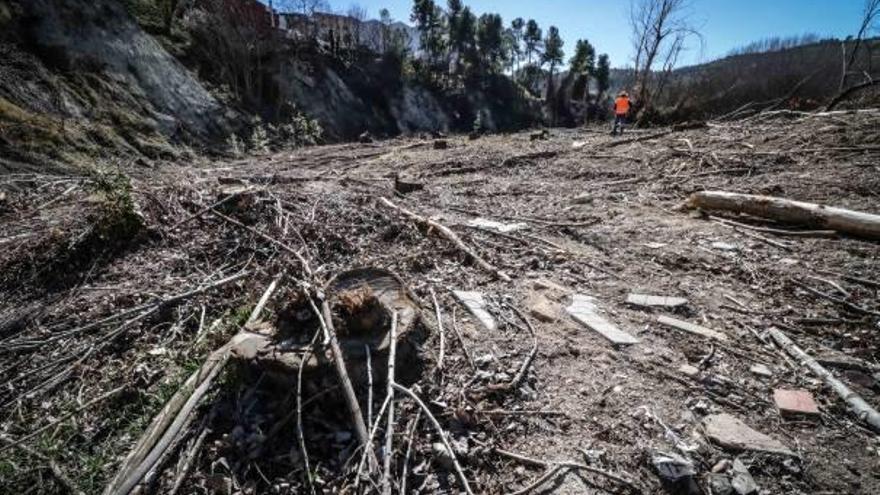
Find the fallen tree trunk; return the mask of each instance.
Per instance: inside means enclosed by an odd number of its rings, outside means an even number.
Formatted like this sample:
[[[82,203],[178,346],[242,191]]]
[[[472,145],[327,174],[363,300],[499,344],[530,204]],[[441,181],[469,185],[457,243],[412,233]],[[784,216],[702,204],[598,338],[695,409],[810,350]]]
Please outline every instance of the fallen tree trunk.
[[[880,433],[880,414],[857,394],[850,389],[814,359],[796,345],[787,335],[775,328],[769,328],[769,334],[780,347],[819,377],[845,401],[853,413],[862,421],[868,424],[874,432]]]
[[[710,210],[717,210],[741,213],[772,219],[785,223],[838,231],[867,239],[880,240],[880,215],[872,214],[773,197],[743,194],[720,191],[706,191],[693,194],[688,201],[688,207]]]

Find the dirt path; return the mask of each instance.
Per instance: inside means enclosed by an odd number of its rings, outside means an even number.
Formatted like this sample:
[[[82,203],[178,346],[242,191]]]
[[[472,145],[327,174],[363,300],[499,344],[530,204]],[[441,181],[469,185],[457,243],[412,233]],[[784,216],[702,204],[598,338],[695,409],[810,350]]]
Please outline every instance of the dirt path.
[[[791,449],[797,457],[747,452],[738,455],[766,493],[875,493],[880,490],[880,439],[858,424],[828,387],[756,337],[775,325],[815,356],[848,361],[850,369],[830,368],[873,405],[878,406],[878,320],[802,291],[795,282],[833,293],[833,281],[859,306],[880,310],[877,287],[835,274],[880,281],[880,246],[855,238],[784,237],[733,228],[678,207],[692,191],[715,189],[767,194],[874,212],[880,203],[876,114],[842,118],[793,118],[782,114],[764,122],[717,124],[651,139],[648,132],[613,139],[600,130],[550,132],[550,139],[533,141],[528,134],[447,139],[447,149],[435,149],[432,140],[397,140],[367,145],[330,146],[221,163],[132,171],[133,196],[145,220],[146,234],[132,245],[81,244],[101,210],[90,198],[89,177],[74,183],[36,177],[10,194],[0,236],[11,248],[3,257],[3,309],[36,307],[20,326],[4,328],[3,379],[3,431],[17,439],[38,423],[100,393],[124,377],[132,386],[124,400],[81,414],[77,424],[42,440],[65,469],[89,491],[103,485],[128,447],[189,369],[235,330],[235,322],[281,269],[298,278],[291,255],[250,232],[208,215],[178,224],[234,188],[251,187],[248,201],[231,210],[241,221],[303,253],[321,281],[354,266],[375,266],[397,272],[429,308],[431,288],[437,292],[447,328],[446,367],[441,376],[430,371],[438,358],[438,335],[421,344],[426,363],[420,387],[453,439],[477,493],[507,493],[530,484],[544,471],[497,455],[498,448],[545,460],[574,460],[620,474],[652,494],[662,490],[651,460],[656,452],[688,454],[704,487],[713,466],[738,454],[709,441],[702,426],[705,417],[728,412]],[[294,493],[304,488],[292,425],[270,439],[264,433],[290,411],[290,395],[230,377],[202,413],[211,431],[188,485],[220,493],[227,482],[247,493]],[[339,491],[352,481],[344,414],[318,401],[304,412],[304,429],[315,469],[328,493]],[[58,339],[52,335],[237,271],[251,270],[245,282],[182,303],[124,332],[110,347],[98,344],[118,327],[108,326]],[[418,431],[409,484],[425,493],[455,492],[456,480],[437,464],[431,429],[423,423]],[[378,204],[380,196],[449,227],[484,258],[514,279],[507,284],[468,261],[448,242]],[[640,342],[618,347],[564,313],[573,293],[593,296],[603,317]],[[817,401],[821,416],[811,421],[782,420],[772,399],[774,388],[809,390]],[[570,472],[539,487],[546,493],[600,493],[617,490],[613,482],[587,473]],[[537,333],[538,352],[522,384],[509,393],[482,394],[477,391],[512,379],[531,350],[530,334],[511,306],[527,314]],[[479,291],[499,324],[496,330],[484,329],[452,296],[451,290]],[[629,293],[686,297],[687,305],[674,309],[644,309],[625,303]],[[729,340],[718,342],[657,324],[661,314],[719,331]],[[468,225],[477,217],[519,227],[502,234]],[[472,370],[459,343],[450,334],[453,311],[477,370]],[[279,319],[296,290],[291,282],[271,308]],[[403,195],[394,193],[395,178],[424,185],[424,189]],[[23,487],[32,475],[12,469],[0,481]],[[97,351],[63,374],[69,356],[97,347]],[[399,433],[415,416],[408,404],[400,414]],[[756,364],[766,365],[774,375],[764,378],[749,371]],[[315,382],[303,392],[314,397],[326,384]],[[767,226],[767,222],[737,217],[738,221]],[[395,440],[403,452],[405,434]],[[58,265],[57,252],[69,257]]]

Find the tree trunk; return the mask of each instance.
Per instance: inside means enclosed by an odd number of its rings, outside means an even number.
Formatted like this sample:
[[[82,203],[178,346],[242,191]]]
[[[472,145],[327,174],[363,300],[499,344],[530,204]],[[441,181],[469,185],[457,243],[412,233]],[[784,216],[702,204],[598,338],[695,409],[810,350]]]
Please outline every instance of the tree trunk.
[[[833,230],[872,240],[880,240],[880,215],[872,214],[773,197],[733,193],[721,191],[706,191],[696,193],[689,198],[688,203],[690,207],[711,210],[720,210],[748,214],[771,219],[790,224],[795,224],[808,227]]]

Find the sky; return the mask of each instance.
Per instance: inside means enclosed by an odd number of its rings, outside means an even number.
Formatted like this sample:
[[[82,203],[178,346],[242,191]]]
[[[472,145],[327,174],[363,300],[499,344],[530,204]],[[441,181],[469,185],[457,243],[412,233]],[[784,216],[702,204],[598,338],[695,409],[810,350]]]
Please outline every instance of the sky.
[[[692,43],[682,60],[682,65],[694,64],[722,57],[734,49],[765,38],[777,36],[784,37],[813,33],[826,37],[845,37],[856,32],[860,23],[864,0],[691,0],[690,19],[705,37],[702,49],[698,42]],[[599,53],[608,53],[615,68],[631,65],[632,52],[628,22],[629,0],[464,0],[477,15],[488,12],[500,13],[507,25],[513,18],[535,19],[544,30],[551,25],[557,26],[565,42],[566,57],[570,56],[576,39],[587,38]],[[413,0],[329,0],[333,9],[344,12],[353,2],[365,8],[371,18],[377,17],[380,8],[388,8],[395,20],[408,21]],[[445,0],[435,0],[445,8]]]

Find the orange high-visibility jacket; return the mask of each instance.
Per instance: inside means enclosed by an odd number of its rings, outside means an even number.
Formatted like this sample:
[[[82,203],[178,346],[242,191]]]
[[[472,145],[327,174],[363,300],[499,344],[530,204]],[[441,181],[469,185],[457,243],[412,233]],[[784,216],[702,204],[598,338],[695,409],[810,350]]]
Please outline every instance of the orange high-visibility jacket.
[[[618,115],[625,115],[629,112],[630,108],[630,101],[628,97],[618,97],[615,102],[615,113]]]

